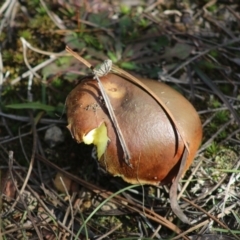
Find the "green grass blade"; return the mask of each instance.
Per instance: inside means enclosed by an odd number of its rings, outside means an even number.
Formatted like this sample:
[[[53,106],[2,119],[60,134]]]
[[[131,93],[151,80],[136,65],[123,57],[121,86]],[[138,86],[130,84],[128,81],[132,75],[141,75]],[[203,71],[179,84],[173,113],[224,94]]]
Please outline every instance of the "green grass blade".
[[[36,110],[34,109],[43,110],[47,112],[55,111],[55,107],[49,105],[43,104],[39,102],[30,102],[26,103],[22,103],[6,105],[7,108],[18,109],[29,109]]]

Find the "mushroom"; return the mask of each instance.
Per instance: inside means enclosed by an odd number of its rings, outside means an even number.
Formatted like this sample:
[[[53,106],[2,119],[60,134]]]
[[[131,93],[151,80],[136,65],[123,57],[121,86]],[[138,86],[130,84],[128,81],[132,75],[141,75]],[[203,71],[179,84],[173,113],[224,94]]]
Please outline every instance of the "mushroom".
[[[124,151],[114,124],[109,115],[109,110],[104,100],[98,84],[93,76],[84,78],[69,94],[66,101],[67,109],[68,127],[73,137],[78,143],[93,144],[96,146],[98,160],[101,167],[114,176],[122,177],[127,182],[133,184],[148,184],[155,185],[172,183],[177,178],[184,153],[184,149],[188,151],[183,167],[179,177],[182,176],[191,164],[202,139],[202,126],[198,115],[191,103],[180,94],[172,88],[163,83],[148,79],[144,79],[138,78],[143,85],[146,86],[164,103],[168,110],[157,102],[146,90],[122,76],[111,73],[99,78],[109,99],[127,148],[130,154],[130,159],[126,162]],[[188,145],[185,144],[184,138]]]

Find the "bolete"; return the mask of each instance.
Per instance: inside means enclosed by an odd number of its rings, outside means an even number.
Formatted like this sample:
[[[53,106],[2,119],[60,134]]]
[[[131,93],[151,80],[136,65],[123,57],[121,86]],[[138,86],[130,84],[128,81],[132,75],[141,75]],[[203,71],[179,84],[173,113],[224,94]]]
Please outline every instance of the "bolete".
[[[97,82],[93,77],[86,77],[71,91],[67,98],[66,104],[67,108],[68,128],[76,141],[95,145],[97,150],[97,157],[101,167],[114,176],[120,176],[127,182],[133,184],[148,184],[155,185],[172,183],[176,177],[178,173],[185,146],[183,139],[184,138],[188,145],[188,152],[183,172],[188,169],[193,160],[202,138],[202,126],[198,115],[196,111],[189,101],[176,91],[163,83],[148,79],[138,79],[165,103],[174,120],[170,117],[165,108],[160,105],[148,92],[128,79],[116,74],[109,73],[105,76],[99,78],[109,99],[123,136],[130,155],[129,164],[124,158],[124,152],[114,125],[112,121]]]

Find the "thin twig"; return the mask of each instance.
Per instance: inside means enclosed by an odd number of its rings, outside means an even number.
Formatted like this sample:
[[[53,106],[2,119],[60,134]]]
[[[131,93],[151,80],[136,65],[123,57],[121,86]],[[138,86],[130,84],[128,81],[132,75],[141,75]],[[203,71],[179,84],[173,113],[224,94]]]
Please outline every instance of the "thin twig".
[[[180,198],[183,194],[191,181],[193,177],[201,165],[203,161],[203,159],[201,158],[197,165],[191,174],[188,178],[186,182],[182,188],[179,194],[178,195],[178,199],[180,199]]]
[[[183,63],[181,64],[176,68],[169,74],[168,74],[165,76],[164,77],[172,76],[173,75],[181,69],[195,60],[205,55],[211,51],[219,48],[224,47],[228,45],[233,45],[231,44],[238,43],[240,41],[240,37],[239,37],[237,38],[236,38],[230,41],[226,42],[225,42],[222,44],[217,45],[210,48],[206,50],[199,53],[193,57],[189,59]]]
[[[9,170],[13,184],[15,185],[15,188],[18,193],[18,195],[14,202],[11,206],[9,212],[10,212],[14,209],[16,205],[19,201],[19,198],[24,207],[27,212],[28,216],[31,221],[34,228],[35,229],[39,239],[43,240],[42,234],[40,232],[35,222],[27,205],[22,196],[23,194],[23,192],[25,189],[23,185],[20,191],[19,190],[16,183],[15,183],[12,169],[13,163],[13,153],[11,150],[9,153]],[[26,178],[24,183],[27,183],[28,179],[29,178]],[[31,174],[31,170],[29,167],[30,171],[28,171],[28,173],[30,172]]]
[[[20,76],[16,78],[10,82],[11,85],[15,85],[17,83],[22,79],[27,77],[33,73],[31,72],[35,72],[39,70],[48,65],[56,60],[61,56],[64,56],[60,54],[63,54],[64,52],[66,57],[66,54],[65,51],[63,51],[58,54],[60,55],[51,55],[49,59],[32,68],[26,72],[24,73]]]
[[[65,56],[72,56],[69,54],[65,52],[67,51],[63,51],[58,53],[46,51],[42,50],[32,46],[25,38],[21,37],[20,38],[21,42],[28,48],[37,53],[39,53],[43,55],[46,55],[51,57],[56,56],[54,57],[58,56],[56,57]]]
[[[97,82],[99,86],[101,93],[107,107],[108,113],[109,111],[110,118],[113,123],[115,129],[117,133],[124,155],[125,162],[131,167],[132,167],[131,163],[129,162],[130,158],[130,153],[129,151],[123,135],[120,127],[119,126],[117,119],[114,112],[110,101],[102,84],[99,78],[98,74],[98,70],[95,69],[89,62],[84,59],[79,55],[75,52],[71,50],[67,45],[66,47],[66,51],[70,53],[77,59],[85,65],[92,70],[95,76],[94,78],[97,79]],[[105,74],[99,74],[103,76]]]
[[[128,148],[125,142],[125,140],[120,127],[118,123],[117,119],[113,110],[109,99],[99,78],[96,74],[96,78],[100,89],[105,103],[109,112],[110,117],[112,121],[113,122],[119,138],[120,143],[122,147],[124,155],[124,158],[127,164],[131,167],[132,167],[132,165],[129,160],[131,159],[131,156]]]
[[[226,225],[219,220],[218,219],[218,218],[210,214],[202,208],[196,204],[189,200],[183,197],[182,198],[183,200],[187,202],[194,207],[199,210],[206,214],[207,216],[216,222],[225,229],[229,231],[229,233],[231,233],[235,238],[239,240],[240,238],[240,237],[236,236],[227,225]]]
[[[119,224],[111,229],[111,230],[104,234],[100,237],[95,240],[101,240],[107,237],[118,229],[122,226],[122,223]]]
[[[228,122],[224,124],[220,127],[219,128],[216,132],[217,133],[215,133],[211,136],[212,137],[208,139],[208,141],[203,144],[199,150],[201,152],[207,148],[219,134],[227,128],[232,122],[232,120],[229,120]]]
[[[11,137],[11,138],[0,141],[0,145],[6,143],[13,141],[20,138],[20,137],[24,137],[29,135],[32,134],[32,131],[25,133],[20,136]],[[49,124],[48,126],[45,126],[41,128],[37,129],[37,131],[43,131],[49,128]]]
[[[68,202],[69,200],[69,205],[71,214],[72,230],[73,233],[74,225],[74,219],[73,208],[71,198],[70,196],[67,188],[64,181],[63,180],[61,176],[59,177],[62,184],[64,188],[65,192],[67,196]],[[64,218],[63,223],[65,225],[66,225],[65,223],[68,217],[67,211],[68,212],[67,210]],[[71,234],[71,240],[73,236]]]
[[[222,208],[222,212],[226,211],[225,210],[225,205],[229,196],[229,193],[228,195],[230,188],[230,187],[233,182],[234,177],[236,173],[232,173],[228,183],[225,191],[225,195]],[[235,168],[236,170],[239,169],[240,163],[240,159],[238,159],[237,164]]]
[[[84,186],[99,195],[104,198],[108,198],[112,193],[112,192],[107,191],[80,178],[74,175],[73,175],[57,166],[52,162],[51,162],[39,155],[35,156],[43,162],[48,165],[52,167],[61,173],[65,175],[71,179],[72,180]],[[173,231],[179,234],[181,231],[177,226],[165,218],[159,215],[153,211],[145,207],[144,206],[145,216],[154,221],[167,227]],[[125,203],[129,203],[124,205],[124,206],[131,211],[136,212],[142,214],[142,210],[143,208],[142,204],[139,204],[135,202],[129,200],[120,196],[115,196],[113,200],[115,204],[122,206],[123,201]],[[184,237],[184,239],[189,239],[185,237]]]
[[[30,120],[30,118],[25,116],[20,116],[11,114],[7,114],[0,111],[0,116],[10,119],[17,121],[25,122],[29,122]],[[66,120],[49,119],[45,118],[41,118],[39,121],[39,123],[44,124],[65,124],[67,123]]]
[[[58,16],[57,16],[52,12],[49,10],[46,4],[43,0],[40,0],[40,1],[42,5],[46,11],[49,17],[55,24],[59,29],[64,30],[66,29],[66,26],[62,23],[64,22],[60,20]]]

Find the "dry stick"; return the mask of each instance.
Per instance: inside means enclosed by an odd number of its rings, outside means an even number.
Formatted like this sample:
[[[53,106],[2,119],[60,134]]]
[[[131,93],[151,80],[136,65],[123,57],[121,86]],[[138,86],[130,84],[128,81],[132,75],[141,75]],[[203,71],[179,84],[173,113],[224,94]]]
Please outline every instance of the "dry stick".
[[[108,110],[110,117],[117,132],[124,154],[124,158],[126,162],[130,167],[132,166],[129,161],[130,159],[130,154],[126,144],[122,133],[120,128],[116,117],[111,105],[110,101],[98,76],[98,74],[101,75],[98,71],[94,69],[92,65],[87,61],[81,57],[67,46],[66,47],[66,51],[70,53],[77,59],[80,61],[89,68],[92,69],[93,72],[95,76],[94,78],[96,78],[102,95]]]
[[[96,77],[93,77],[97,79],[99,87],[103,96],[103,98],[105,102],[110,115],[111,119],[113,122],[115,127],[121,144],[124,154],[124,158],[127,164],[131,167],[132,167],[132,165],[129,160],[131,159],[130,153],[128,148],[125,142],[125,140],[123,136],[117,120],[113,110],[109,99],[99,78],[97,74]]]
[[[189,222],[187,218],[182,211],[177,201],[177,188],[176,186],[184,171],[184,167],[186,166],[187,155],[189,152],[189,148],[186,140],[184,136],[183,135],[184,131],[180,131],[177,122],[174,117],[173,115],[168,109],[166,105],[154,92],[135,77],[123,70],[114,65],[111,67],[111,71],[119,75],[124,77],[127,80],[135,84],[139,87],[140,87],[150,95],[165,111],[167,115],[175,127],[179,134],[185,146],[184,155],[181,159],[181,166],[182,166],[179,170],[175,180],[174,180],[170,190],[171,194],[170,195],[170,202],[174,213],[184,222],[189,224]],[[89,68],[93,69],[93,71],[97,77],[96,71],[95,71],[90,63],[81,57],[67,46],[66,45],[66,50],[70,53],[77,59],[83,63]],[[121,137],[122,137],[120,128],[116,125],[114,125],[116,129],[121,133],[117,135],[119,138],[122,145],[123,150],[125,154],[125,156],[127,156],[128,150],[126,146],[124,138],[122,138],[122,143],[121,141]],[[110,103],[110,109],[108,108],[109,113],[111,110],[112,112],[115,118],[115,116]],[[105,92],[106,91],[102,92],[103,98]],[[126,164],[130,162],[126,159]],[[108,99],[107,95],[106,94],[106,99]],[[99,80],[100,84],[102,83]],[[127,164],[130,166],[132,165]],[[113,118],[112,121],[114,121]]]

